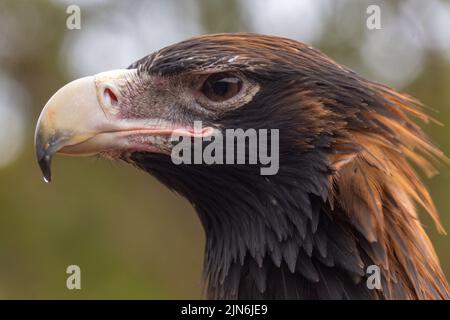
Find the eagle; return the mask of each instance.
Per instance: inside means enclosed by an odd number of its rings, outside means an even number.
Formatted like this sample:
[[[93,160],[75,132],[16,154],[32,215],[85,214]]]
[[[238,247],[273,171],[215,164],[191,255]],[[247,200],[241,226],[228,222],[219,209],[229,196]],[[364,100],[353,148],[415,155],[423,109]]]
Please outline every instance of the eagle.
[[[425,113],[423,105],[413,97],[364,78],[311,46],[287,38],[248,33],[201,35],[169,46],[132,63],[128,68],[104,72],[73,81],[58,90],[46,104],[37,122],[35,141],[37,159],[45,179],[50,182],[51,157],[56,153],[71,155],[98,155],[125,162],[152,175],[169,188],[187,199],[197,212],[206,236],[204,266],[205,295],[210,299],[449,299],[449,287],[432,244],[419,220],[417,207],[423,208],[433,219],[439,231],[444,232],[434,204],[416,169],[431,177],[448,158],[430,140],[414,120],[438,122]],[[171,154],[176,145],[174,133],[190,139],[207,136],[211,132],[239,129],[278,130],[279,169],[274,175],[263,175],[260,171],[262,164],[174,163]],[[371,269],[379,282],[378,286],[370,286]],[[202,130],[194,130],[194,121],[202,121]]]

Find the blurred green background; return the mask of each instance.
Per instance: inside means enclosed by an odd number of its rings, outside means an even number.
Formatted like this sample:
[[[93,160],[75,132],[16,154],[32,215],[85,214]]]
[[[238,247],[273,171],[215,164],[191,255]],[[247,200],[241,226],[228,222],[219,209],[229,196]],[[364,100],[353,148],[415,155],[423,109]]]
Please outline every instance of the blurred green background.
[[[14,1],[0,0],[0,298],[65,298],[202,298],[201,275],[204,235],[195,213],[185,200],[167,190],[152,177],[125,165],[95,158],[54,158],[54,183],[45,185],[34,158],[33,141],[34,127],[39,113],[48,98],[62,85],[75,78],[106,70],[126,67],[135,60],[159,48],[192,36],[206,33],[248,31],[287,36],[310,44],[320,49],[337,61],[352,68],[370,79],[385,83],[414,95],[438,111],[434,116],[444,123],[444,127],[430,125],[423,127],[443,150],[450,156],[450,2],[441,0],[421,1],[244,0],[238,1],[195,0],[183,1]],[[440,175],[426,182],[441,214],[444,226],[450,231],[450,171],[444,167]],[[450,237],[437,234],[433,225],[426,216],[423,221],[436,247],[446,274],[450,276]],[[72,264],[80,265],[82,274],[82,290],[69,291],[66,287],[66,267]],[[381,30],[368,30],[366,26],[368,4],[378,4],[381,9]],[[81,30],[66,29],[67,7],[75,3],[81,8]]]

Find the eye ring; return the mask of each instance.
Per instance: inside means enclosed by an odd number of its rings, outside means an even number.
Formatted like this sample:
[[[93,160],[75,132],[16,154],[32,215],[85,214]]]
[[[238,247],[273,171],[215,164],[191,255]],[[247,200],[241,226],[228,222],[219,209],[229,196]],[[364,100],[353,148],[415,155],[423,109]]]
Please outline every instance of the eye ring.
[[[205,97],[212,101],[217,102],[222,102],[230,99],[237,95],[241,91],[243,86],[243,82],[240,78],[233,74],[227,73],[218,73],[209,76],[204,82],[202,86],[201,91]]]

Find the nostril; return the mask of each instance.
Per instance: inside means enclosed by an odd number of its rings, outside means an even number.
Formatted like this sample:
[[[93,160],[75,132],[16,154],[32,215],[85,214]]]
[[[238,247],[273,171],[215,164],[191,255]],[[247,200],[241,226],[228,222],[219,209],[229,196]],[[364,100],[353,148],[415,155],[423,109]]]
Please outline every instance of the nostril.
[[[118,99],[116,94],[109,88],[105,88],[103,92],[103,94],[106,105],[112,106],[116,106],[118,103]]]
[[[108,83],[100,83],[97,93],[98,102],[106,115],[108,114],[115,115],[120,112],[120,103],[119,99],[121,99],[121,95],[119,90],[114,84]]]

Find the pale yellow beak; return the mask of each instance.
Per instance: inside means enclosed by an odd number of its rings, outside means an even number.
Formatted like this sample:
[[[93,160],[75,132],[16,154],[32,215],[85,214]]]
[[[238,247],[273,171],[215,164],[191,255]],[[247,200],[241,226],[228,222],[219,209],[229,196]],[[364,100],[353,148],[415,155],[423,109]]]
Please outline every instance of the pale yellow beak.
[[[47,182],[51,180],[51,159],[56,152],[68,155],[91,155],[106,152],[131,152],[135,151],[156,152],[167,152],[166,148],[161,148],[161,143],[157,139],[153,140],[154,136],[169,137],[173,134],[193,137],[211,135],[213,130],[210,126],[197,132],[191,128],[162,119],[151,117],[151,106],[147,107],[148,117],[140,119],[133,118],[126,109],[133,105],[129,90],[133,91],[131,95],[136,94],[133,84],[142,82],[135,69],[125,69],[105,72],[73,81],[58,90],[49,100],[42,111],[37,124],[35,135],[35,144],[37,160]]]
[[[46,104],[41,113],[36,127],[35,138],[36,155],[40,166],[47,181],[51,180],[50,168],[51,156],[57,152],[66,154],[91,155],[106,149],[113,143],[117,146],[118,140],[112,141],[110,136],[106,135],[102,137],[102,133],[123,131],[127,129],[127,123],[116,120],[115,116],[118,111],[118,100],[121,95],[121,90],[129,80],[135,76],[136,70],[123,69],[110,71],[72,81],[57,91]],[[135,128],[136,122],[128,126]]]

